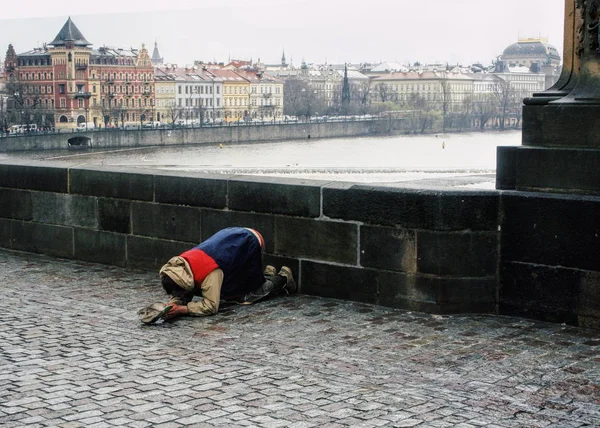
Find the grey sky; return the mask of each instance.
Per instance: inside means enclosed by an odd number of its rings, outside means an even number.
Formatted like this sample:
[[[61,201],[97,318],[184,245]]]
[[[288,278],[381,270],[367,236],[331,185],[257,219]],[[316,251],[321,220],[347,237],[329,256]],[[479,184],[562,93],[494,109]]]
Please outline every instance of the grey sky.
[[[2,10],[4,19],[0,20],[0,55],[3,59],[8,43],[13,43],[17,52],[23,52],[52,40],[70,15],[83,34],[95,46],[140,47],[143,42],[152,49],[155,39],[167,63],[190,64],[195,60],[225,61],[229,58],[260,59],[267,63],[279,63],[283,49],[296,66],[302,61],[338,63],[371,61],[428,62],[438,61],[467,64],[479,61],[488,64],[519,37],[545,37],[562,52],[564,0],[332,0],[210,0],[172,0],[165,2],[142,0],[108,0],[78,4],[61,0],[53,2],[29,0],[26,7],[17,2],[3,3]]]

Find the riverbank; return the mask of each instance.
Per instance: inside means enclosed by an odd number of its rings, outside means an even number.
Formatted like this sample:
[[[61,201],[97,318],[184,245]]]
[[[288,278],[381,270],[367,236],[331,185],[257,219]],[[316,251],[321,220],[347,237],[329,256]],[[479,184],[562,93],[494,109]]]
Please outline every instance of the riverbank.
[[[233,126],[197,128],[157,129],[144,129],[103,132],[88,132],[45,134],[31,134],[26,136],[3,138],[0,143],[0,150],[7,152],[18,151],[27,151],[93,148],[115,148],[169,146],[196,144],[227,144],[239,142],[297,140],[308,140],[312,138],[329,138],[352,137],[371,135],[385,135],[387,122],[376,120],[365,121],[305,123]]]

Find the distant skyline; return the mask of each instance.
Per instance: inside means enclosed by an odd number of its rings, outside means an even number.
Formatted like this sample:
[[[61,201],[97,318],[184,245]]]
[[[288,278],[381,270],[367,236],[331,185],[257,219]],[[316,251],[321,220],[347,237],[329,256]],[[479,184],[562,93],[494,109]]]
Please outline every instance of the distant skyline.
[[[251,59],[273,64],[279,63],[284,49],[287,60],[298,66],[305,60],[312,63],[377,62],[385,61],[410,62],[448,62],[452,64],[490,63],[508,46],[522,37],[544,37],[562,53],[564,8],[564,0],[429,0],[371,0],[367,2],[336,0],[263,0],[259,1],[229,0],[224,4],[202,0],[171,0],[167,5],[137,0],[105,0],[101,3],[70,4],[61,8],[61,3],[36,0],[27,2],[28,8],[16,3],[2,4],[4,19],[0,20],[0,54],[3,60],[9,42],[13,44],[18,54],[52,41],[69,15],[93,47],[105,45],[126,48],[140,48],[143,42],[152,54],[155,40],[166,63],[191,64],[196,60],[225,62],[229,59]]]

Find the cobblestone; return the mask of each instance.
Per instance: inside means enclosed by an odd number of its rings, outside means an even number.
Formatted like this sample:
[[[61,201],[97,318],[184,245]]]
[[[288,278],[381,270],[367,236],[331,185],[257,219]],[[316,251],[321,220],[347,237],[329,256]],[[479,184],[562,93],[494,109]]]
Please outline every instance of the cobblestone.
[[[484,315],[435,316],[349,302],[303,296],[276,299],[250,306],[226,307],[215,317],[182,319],[147,327],[137,321],[136,310],[155,301],[166,300],[154,273],[0,250],[0,300],[3,305],[0,320],[0,426],[174,427],[181,426],[340,427],[345,426],[384,427],[569,427],[600,426],[600,337],[596,331],[515,318]]]

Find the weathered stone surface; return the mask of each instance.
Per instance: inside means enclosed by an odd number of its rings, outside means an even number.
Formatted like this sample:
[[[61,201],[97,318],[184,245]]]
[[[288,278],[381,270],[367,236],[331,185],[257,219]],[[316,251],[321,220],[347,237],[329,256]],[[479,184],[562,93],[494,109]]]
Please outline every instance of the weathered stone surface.
[[[384,227],[360,226],[360,262],[361,266],[369,268],[375,268],[412,273],[416,272],[416,235],[415,230],[399,229]]]
[[[0,187],[35,190],[64,193],[68,191],[68,172],[67,168],[53,166],[18,164],[0,164]]]
[[[519,263],[504,262],[501,266],[500,310],[502,314],[516,315],[556,322],[573,324],[577,324],[577,314],[581,283],[581,272],[576,270]],[[588,282],[587,293],[595,293],[594,289],[589,287]]]
[[[594,331],[515,318],[476,315],[438,316],[309,296],[282,297],[248,306],[224,306],[215,317],[189,318],[143,327],[135,312],[151,303],[167,300],[154,272],[145,272],[0,250],[0,277],[8,279],[0,289],[3,311],[0,334],[2,368],[0,376],[0,426],[17,426],[196,426],[333,427],[337,426],[394,427],[408,426],[431,427],[596,427],[600,410],[597,380],[600,376],[598,334]],[[23,310],[36,316],[23,317]]]
[[[5,248],[12,248],[11,235],[11,227],[14,220],[9,220],[0,218],[0,247]]]
[[[200,210],[196,208],[180,206],[157,204],[133,202],[132,207],[132,234],[186,242],[193,242],[200,241]]]
[[[479,277],[496,276],[499,262],[498,255],[498,232],[440,232],[418,231],[416,235],[417,247],[417,269],[419,273],[447,276],[470,277]]]
[[[503,190],[513,190],[516,188],[517,174],[517,155],[518,147],[512,146],[505,147],[497,147],[496,189]]]
[[[176,256],[196,245],[196,243],[179,242],[170,240],[133,236],[127,236],[127,267],[148,269],[152,271],[158,272],[159,268],[167,262],[171,257]]]
[[[26,220],[32,220],[31,191],[8,189],[0,189],[0,218],[4,218]]]
[[[98,227],[98,215],[97,198],[81,196],[46,192],[33,192],[31,196],[32,201],[32,219],[36,222],[70,226],[76,226],[90,228],[94,229]]]
[[[592,150],[581,150],[562,148],[544,148],[520,147],[516,155],[516,173],[516,190],[529,190],[553,192],[600,195],[600,153],[600,149]]]
[[[229,181],[229,194],[228,207],[233,210],[248,211],[306,217],[316,217],[320,215],[321,182],[317,181],[266,177],[240,177]]]
[[[105,231],[121,233],[127,234],[131,233],[131,201],[107,198],[98,198],[98,215],[99,229]]]
[[[74,228],[74,257],[81,260],[113,265],[120,266],[126,266],[126,235],[118,234],[107,232],[101,232],[84,229]]]
[[[70,193],[91,196],[148,201],[153,201],[154,195],[154,181],[152,173],[141,173],[123,172],[117,169],[112,170],[92,169],[82,169],[74,168],[69,170],[70,176],[69,189]]]
[[[202,240],[205,240],[223,228],[232,227],[248,227],[259,231],[264,239],[267,252],[273,252],[274,248],[273,216],[268,214],[257,214],[245,212],[233,211],[224,211],[205,209],[201,209],[201,232]]]
[[[390,307],[434,313],[488,313],[495,311],[497,282],[496,278],[457,278],[437,277],[399,273],[385,272],[378,271],[377,275],[379,282],[379,293],[378,304]]]
[[[503,195],[504,219],[502,229],[502,260],[507,261],[527,262],[549,266],[559,266],[600,271],[600,204],[596,198],[562,195],[543,195],[524,193],[508,193]]]
[[[330,297],[334,296],[339,299],[350,300],[358,302],[371,303],[376,303],[377,299],[378,283],[378,279],[376,273],[369,270],[350,267],[303,261],[301,264],[302,280],[302,287],[303,293],[313,295],[324,297]]]
[[[179,172],[173,173],[163,172],[154,176],[155,184],[155,201],[159,203],[184,205],[200,207],[217,208],[225,208],[227,201],[227,180],[228,176],[222,179],[213,176],[200,174],[193,174]]]
[[[10,223],[11,248],[13,249],[64,257],[73,257],[73,229],[69,227],[65,227],[38,223],[15,221]]]
[[[328,221],[320,221],[279,216],[275,216],[274,222],[275,234],[275,253],[286,256],[293,256],[297,258],[303,258],[356,265],[358,261],[357,251],[358,226],[354,224]]]
[[[579,287],[579,293],[577,301],[577,313],[578,321],[577,325],[591,328],[600,329],[600,306],[596,303],[600,301],[600,272],[580,272]]]
[[[498,194],[491,192],[449,192],[419,191],[397,188],[391,188],[361,185],[356,185],[346,190],[330,186],[323,189],[323,214],[330,218],[359,221],[371,224],[435,230],[497,230]]]

